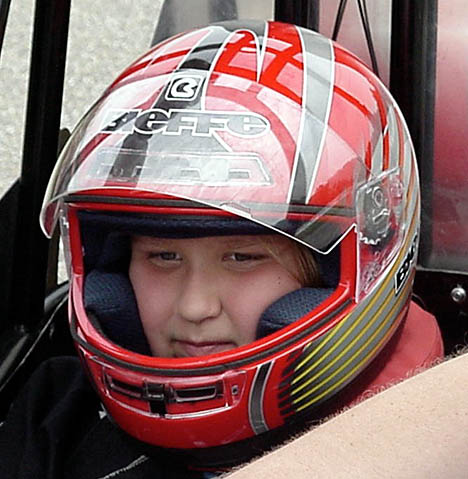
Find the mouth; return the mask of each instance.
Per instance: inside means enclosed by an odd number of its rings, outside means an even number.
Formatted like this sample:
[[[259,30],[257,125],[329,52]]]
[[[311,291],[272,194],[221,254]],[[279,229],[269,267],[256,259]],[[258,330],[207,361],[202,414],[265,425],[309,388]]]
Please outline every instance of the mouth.
[[[197,357],[220,353],[235,348],[237,345],[230,341],[218,341],[196,342],[176,340],[173,343],[176,357]]]

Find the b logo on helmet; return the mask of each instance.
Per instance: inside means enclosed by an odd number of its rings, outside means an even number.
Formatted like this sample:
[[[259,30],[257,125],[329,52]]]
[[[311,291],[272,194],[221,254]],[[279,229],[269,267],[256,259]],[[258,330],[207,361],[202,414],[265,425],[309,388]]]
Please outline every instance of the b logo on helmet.
[[[190,101],[194,99],[198,96],[199,91],[203,81],[203,77],[199,76],[177,76],[171,80],[171,81],[166,92],[165,99],[171,101]]]

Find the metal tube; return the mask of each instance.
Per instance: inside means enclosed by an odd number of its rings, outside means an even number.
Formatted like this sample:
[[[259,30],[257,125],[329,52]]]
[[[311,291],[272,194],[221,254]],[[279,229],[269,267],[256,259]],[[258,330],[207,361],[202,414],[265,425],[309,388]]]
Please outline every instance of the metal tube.
[[[70,12],[70,0],[36,0],[35,17],[30,69],[29,88],[26,116],[22,167],[18,195],[18,212],[14,229],[15,240],[12,255],[12,286],[8,309],[11,320],[26,330],[40,320],[43,314],[48,254],[48,244],[39,227],[38,218],[46,186],[57,157],[66,53]]]
[[[318,31],[319,21],[319,8],[320,0],[275,0],[275,20],[285,22],[291,23],[308,28],[313,30]]]
[[[421,183],[425,186],[422,190],[422,202],[424,210],[421,227],[419,261],[423,262],[431,254],[432,246],[432,194],[434,151],[435,92],[436,72],[437,20],[438,0],[423,0],[416,2],[409,0],[393,0],[390,88],[405,116],[413,141],[420,169]]]

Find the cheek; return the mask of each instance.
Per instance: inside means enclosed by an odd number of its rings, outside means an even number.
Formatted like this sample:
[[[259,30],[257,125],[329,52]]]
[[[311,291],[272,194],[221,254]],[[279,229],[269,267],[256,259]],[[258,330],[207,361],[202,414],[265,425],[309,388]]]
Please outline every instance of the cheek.
[[[136,262],[131,262],[129,270],[129,276],[135,295],[142,324],[147,335],[150,329],[153,330],[161,328],[166,322],[171,315],[173,302],[170,289],[167,284],[167,281],[161,281],[154,272]]]
[[[263,270],[252,279],[252,292],[258,297],[258,301],[267,306],[286,294],[297,289],[301,288],[300,282],[296,279],[284,268],[278,264],[274,264]]]

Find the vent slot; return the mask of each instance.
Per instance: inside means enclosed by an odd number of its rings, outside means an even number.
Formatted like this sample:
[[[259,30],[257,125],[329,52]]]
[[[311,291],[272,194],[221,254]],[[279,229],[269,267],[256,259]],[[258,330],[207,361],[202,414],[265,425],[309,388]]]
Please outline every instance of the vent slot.
[[[223,390],[222,383],[218,381],[218,383],[208,386],[197,387],[180,389],[174,389],[173,392],[175,401],[179,402],[200,401],[214,399],[222,394]]]

